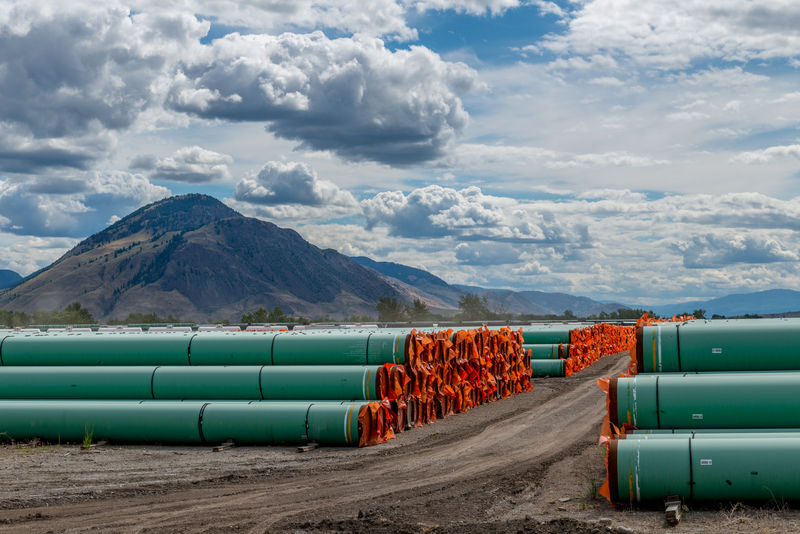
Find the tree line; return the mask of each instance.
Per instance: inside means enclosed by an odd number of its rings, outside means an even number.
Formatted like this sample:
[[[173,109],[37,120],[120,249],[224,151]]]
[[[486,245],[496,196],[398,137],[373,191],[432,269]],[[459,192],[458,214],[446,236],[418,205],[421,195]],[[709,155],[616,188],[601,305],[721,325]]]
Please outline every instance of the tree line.
[[[514,314],[491,309],[487,297],[467,292],[459,298],[459,312],[454,315],[434,313],[422,299],[415,298],[411,304],[404,303],[392,297],[381,297],[376,304],[377,322],[469,321],[516,320],[522,321],[541,320],[569,320],[584,319],[600,321],[634,320],[647,313],[652,317],[659,317],[652,310],[619,308],[616,312],[603,312],[585,317],[579,317],[568,308],[560,314],[535,315],[531,314]],[[0,310],[0,326],[15,328],[33,325],[89,325],[97,322],[91,312],[78,302],[73,302],[62,310],[38,311],[30,313]],[[264,307],[242,314],[240,322],[244,324],[272,323],[309,324],[313,322],[331,322],[330,317],[309,318],[287,314],[278,305],[269,310]],[[195,321],[184,321],[170,314],[166,317],[160,317],[156,312],[148,313],[131,313],[124,319],[109,319],[108,324],[114,325],[137,324],[165,324],[190,323]],[[375,321],[375,316],[364,314],[354,314],[344,319],[345,322],[361,323]],[[690,313],[680,314],[701,319],[706,319],[707,310],[698,309]],[[736,318],[758,318],[758,315],[747,314]],[[211,323],[229,324],[230,320],[218,320]],[[725,317],[715,314],[711,318],[716,319]]]

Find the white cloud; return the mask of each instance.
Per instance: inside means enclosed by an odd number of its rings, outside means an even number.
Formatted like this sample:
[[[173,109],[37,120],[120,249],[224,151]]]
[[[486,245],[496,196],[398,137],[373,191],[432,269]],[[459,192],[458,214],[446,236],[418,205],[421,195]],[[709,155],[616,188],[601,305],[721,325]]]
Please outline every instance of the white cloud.
[[[485,195],[476,186],[459,190],[432,185],[424,188],[415,189],[407,195],[400,191],[383,192],[361,202],[368,230],[380,224],[388,226],[391,234],[403,237],[435,237],[456,236],[463,239],[478,240],[488,240],[527,243],[575,243],[585,247],[588,237],[587,229],[581,225],[558,220],[550,214],[518,209],[518,203],[511,198]]]
[[[615,77],[611,76],[605,76],[603,77],[593,78],[588,82],[594,85],[597,85],[609,87],[620,87],[625,85],[625,82]]]
[[[0,180],[0,212],[11,221],[7,230],[19,235],[54,236],[79,236],[84,237],[101,229],[113,213],[125,213],[146,204],[168,196],[171,192],[163,187],[152,185],[145,176],[119,171],[92,172],[85,175],[63,177],[66,187],[57,179],[23,183]]]
[[[765,149],[753,151],[742,152],[738,154],[731,159],[731,163],[738,163],[753,164],[768,163],[777,158],[784,158],[788,157],[795,158],[800,158],[800,145],[796,144],[795,145],[777,146],[769,147]]]
[[[203,183],[226,181],[232,178],[228,168],[234,159],[227,155],[204,149],[198,146],[187,146],[179,149],[170,156],[157,159],[152,156],[139,156],[132,161],[130,167],[134,169],[141,169],[149,172],[149,179],[198,184]]]
[[[242,180],[237,184],[234,198],[239,201],[253,204],[271,206],[290,204],[305,206],[334,206],[353,208],[357,206],[357,202],[350,192],[341,189],[332,182],[320,179],[315,171],[307,164],[295,162],[282,162],[272,161],[265,164],[257,175]]]
[[[678,241],[673,245],[683,256],[684,267],[695,269],[700,268],[715,268],[724,267],[733,263],[753,263],[796,262],[800,257],[796,250],[790,250],[777,240],[764,236],[733,234],[722,235],[712,234],[695,235],[689,241]]]
[[[659,2],[635,0],[587,0],[571,13],[567,33],[549,36],[541,45],[556,53],[585,55],[604,50],[642,65],[659,68],[682,68],[697,60],[718,59],[729,61],[746,61],[755,59],[792,58],[800,54],[800,5],[782,0],[766,0],[755,3],[747,0],[668,0]]]
[[[485,266],[515,264],[519,261],[521,251],[511,244],[480,241],[477,242],[459,243],[455,248],[455,256],[458,261],[464,264],[478,266]]]
[[[440,158],[467,123],[468,117],[458,96],[476,87],[476,73],[463,64],[446,62],[425,47],[413,46],[409,50],[388,51],[380,40],[363,37],[348,39],[328,39],[321,31],[306,35],[288,34],[278,36],[233,34],[217,40],[185,65],[170,90],[168,105],[173,109],[206,118],[216,118],[234,121],[264,121],[275,135],[300,142],[302,147],[315,150],[331,150],[347,160],[371,160],[398,165],[419,163]]]
[[[464,143],[459,145],[454,155],[454,164],[467,168],[475,164],[493,163],[498,164],[514,162],[521,165],[538,164],[545,168],[558,169],[604,167],[646,167],[667,164],[667,161],[655,159],[648,156],[615,151],[602,153],[577,154],[564,152],[560,152],[540,147],[499,145],[484,145]]]
[[[537,275],[548,274],[552,272],[548,267],[543,265],[538,261],[532,261],[525,263],[520,267],[516,268],[512,270],[513,274],[524,276],[528,276]]]
[[[38,169],[65,167],[84,169],[107,154],[113,146],[115,133],[128,129],[143,111],[158,101],[155,79],[168,75],[168,67],[191,39],[198,39],[208,30],[208,23],[198,21],[191,13],[162,15],[133,14],[119,4],[76,3],[67,10],[45,2],[14,2],[5,10],[0,10],[0,91],[4,96],[0,103],[0,168],[12,172],[34,172]]]

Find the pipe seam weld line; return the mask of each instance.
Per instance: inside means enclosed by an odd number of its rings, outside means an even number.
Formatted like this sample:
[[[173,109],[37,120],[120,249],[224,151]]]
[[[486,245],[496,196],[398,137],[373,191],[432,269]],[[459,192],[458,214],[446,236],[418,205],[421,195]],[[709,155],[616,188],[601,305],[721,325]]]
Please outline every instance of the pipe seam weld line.
[[[369,366],[369,343],[371,338],[374,332],[370,332],[367,337],[366,343],[365,346],[365,364]]]
[[[188,365],[192,366],[191,359],[191,345],[193,340],[197,335],[198,334],[193,334],[190,338],[188,343],[187,350],[187,357]]]
[[[151,395],[153,399],[155,399],[154,388],[154,379],[157,369],[161,366],[155,366],[152,372],[150,381],[150,385]]]
[[[200,441],[204,444],[206,441],[203,432],[203,415],[206,408],[210,403],[206,402],[202,406],[199,412],[198,417],[198,429]]]

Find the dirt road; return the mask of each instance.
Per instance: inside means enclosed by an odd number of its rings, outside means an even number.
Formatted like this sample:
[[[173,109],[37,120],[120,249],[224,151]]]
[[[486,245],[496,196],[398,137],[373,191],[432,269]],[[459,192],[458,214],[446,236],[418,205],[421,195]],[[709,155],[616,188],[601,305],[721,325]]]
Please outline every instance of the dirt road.
[[[496,402],[406,433],[384,445],[362,449],[324,448],[301,454],[288,447],[243,447],[215,453],[206,447],[102,447],[86,453],[76,446],[18,447],[0,449],[0,532],[349,532],[605,532],[630,528],[645,532],[664,529],[662,512],[613,510],[595,494],[604,477],[603,458],[596,442],[605,402],[594,378],[620,372],[627,364],[625,357],[608,357],[569,379],[537,379],[532,392]],[[722,517],[733,531],[741,518],[755,514],[744,509],[698,511],[680,529],[716,530]],[[759,511],[765,517],[757,523],[790,528],[796,520],[791,512]],[[742,528],[755,526],[744,520]]]

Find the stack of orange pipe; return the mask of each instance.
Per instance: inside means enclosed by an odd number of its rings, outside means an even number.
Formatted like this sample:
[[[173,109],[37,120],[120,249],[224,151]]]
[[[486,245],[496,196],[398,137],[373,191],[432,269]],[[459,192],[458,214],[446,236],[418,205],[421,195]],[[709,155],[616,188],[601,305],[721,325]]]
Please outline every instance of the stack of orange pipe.
[[[530,390],[530,360],[522,348],[522,333],[508,328],[493,330],[484,327],[477,329],[455,331],[449,329],[431,333],[412,330],[406,345],[405,365],[386,364],[383,369],[385,387],[381,387],[382,403],[388,423],[386,429],[401,433],[406,426],[412,427],[421,426],[447,416],[464,412],[477,405]]]
[[[602,357],[629,350],[635,345],[635,327],[618,325],[612,325],[605,323],[600,323],[588,327],[570,330],[568,355],[565,359],[565,375],[570,376],[590,365]]]

